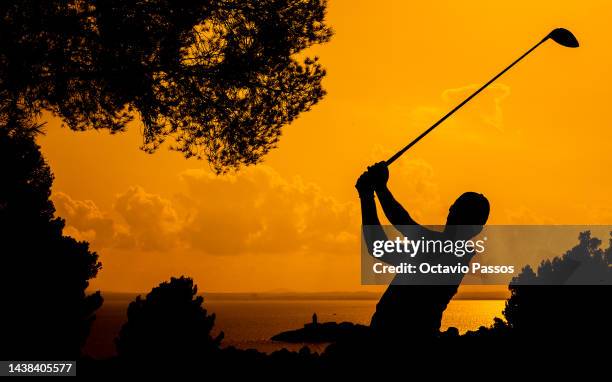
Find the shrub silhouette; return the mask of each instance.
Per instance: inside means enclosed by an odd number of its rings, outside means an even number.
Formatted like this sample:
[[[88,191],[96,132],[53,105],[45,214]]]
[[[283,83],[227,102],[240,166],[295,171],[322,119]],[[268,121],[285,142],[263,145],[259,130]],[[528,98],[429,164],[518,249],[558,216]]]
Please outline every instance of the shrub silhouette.
[[[542,262],[535,273],[530,266],[525,267],[509,286],[511,293],[503,313],[514,335],[536,337],[545,337],[549,339],[568,340],[588,340],[594,338],[609,338],[612,315],[612,248],[601,249],[601,240],[593,238],[588,231],[579,234],[579,244],[560,257]],[[573,285],[555,285],[564,282]],[[521,285],[527,281],[532,285]]]
[[[29,116],[46,109],[59,116],[72,130],[107,129],[113,132],[121,131],[137,112],[144,125],[144,150],[155,151],[168,135],[173,135],[174,148],[187,155],[207,158],[217,171],[255,163],[275,145],[281,133],[281,128],[320,100],[325,93],[320,82],[326,73],[316,59],[295,57],[311,45],[328,41],[332,32],[325,24],[326,0],[218,0],[169,1],[165,0],[136,1],[116,0],[0,1],[0,99],[18,101]]]
[[[40,127],[26,122],[13,113],[12,117],[0,121],[0,177],[2,184],[0,188],[0,247],[2,290],[2,359],[76,359],[88,334],[95,310],[101,306],[102,300],[99,292],[87,295],[88,280],[95,277],[101,267],[96,253],[90,251],[86,242],[78,242],[72,238],[63,235],[64,221],[54,216],[55,211],[53,203],[49,199],[53,176],[34,139]]]
[[[202,296],[196,296],[197,286],[193,285],[192,279],[185,277],[173,278],[168,282],[164,282],[150,291],[144,299],[139,296],[129,304],[127,315],[127,321],[122,327],[116,342],[117,354],[125,360],[171,360],[175,362],[187,362],[196,360],[200,363],[205,362],[208,356],[217,354],[223,336],[223,332],[214,338],[211,335],[215,319],[215,314],[208,315],[206,310],[202,306],[203,300]]]

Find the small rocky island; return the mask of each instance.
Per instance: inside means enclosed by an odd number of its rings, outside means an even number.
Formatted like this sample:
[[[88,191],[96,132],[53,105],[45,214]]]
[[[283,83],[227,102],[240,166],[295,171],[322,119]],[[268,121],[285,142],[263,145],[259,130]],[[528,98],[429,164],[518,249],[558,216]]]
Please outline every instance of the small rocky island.
[[[349,322],[330,322],[318,323],[316,312],[312,318],[312,322],[305,324],[303,328],[292,330],[282,332],[273,336],[271,340],[275,341],[293,343],[322,343],[335,342],[343,339],[354,338],[365,335],[369,332],[369,327],[364,325],[356,324]]]

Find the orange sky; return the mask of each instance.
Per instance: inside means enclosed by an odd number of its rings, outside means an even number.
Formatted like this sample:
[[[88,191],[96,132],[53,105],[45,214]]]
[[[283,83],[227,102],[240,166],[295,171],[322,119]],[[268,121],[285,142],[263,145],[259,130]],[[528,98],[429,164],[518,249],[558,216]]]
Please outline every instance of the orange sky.
[[[611,179],[604,171],[612,167],[610,148],[612,133],[608,112],[612,98],[611,1],[554,2],[426,1],[329,1],[328,21],[336,32],[331,42],[310,52],[319,55],[328,72],[324,83],[328,93],[324,100],[285,129],[278,148],[267,156],[264,163],[229,176],[213,176],[206,163],[187,159],[163,146],[154,156],[139,151],[141,126],[134,122],[126,133],[112,136],[105,132],[76,133],[60,127],[59,121],[47,116],[47,134],[39,140],[55,175],[53,198],[59,215],[67,218],[67,234],[90,241],[101,257],[103,269],[91,286],[104,290],[145,291],[172,275],[186,274],[194,277],[202,291],[265,291],[278,289],[299,291],[364,290],[359,281],[359,217],[354,181],[367,165],[387,158],[556,26],[572,29],[582,43],[580,49],[565,49],[548,42],[416,146],[391,169],[391,187],[400,201],[423,223],[443,224],[448,207],[460,193],[470,190],[484,193],[492,203],[491,223],[612,224]]]

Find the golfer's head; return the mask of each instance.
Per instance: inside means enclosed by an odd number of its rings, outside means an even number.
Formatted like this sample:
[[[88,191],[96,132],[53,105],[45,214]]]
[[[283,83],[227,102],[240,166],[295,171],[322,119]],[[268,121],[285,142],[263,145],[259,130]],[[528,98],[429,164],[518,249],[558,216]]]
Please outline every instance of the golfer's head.
[[[483,226],[487,221],[489,214],[490,206],[488,201],[484,195],[472,192],[466,192],[459,197],[450,208],[447,220],[447,225],[472,225]]]

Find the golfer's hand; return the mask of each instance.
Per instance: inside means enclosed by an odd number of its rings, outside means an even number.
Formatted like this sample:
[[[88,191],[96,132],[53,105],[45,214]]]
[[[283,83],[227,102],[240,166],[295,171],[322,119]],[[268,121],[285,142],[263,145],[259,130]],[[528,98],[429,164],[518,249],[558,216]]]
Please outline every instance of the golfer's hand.
[[[355,185],[360,197],[369,196],[373,196],[374,192],[374,187],[370,175],[368,171],[366,171],[359,177]]]
[[[372,166],[368,167],[368,172],[371,180],[375,189],[380,189],[386,187],[389,177],[389,171],[386,162],[378,162]]]

